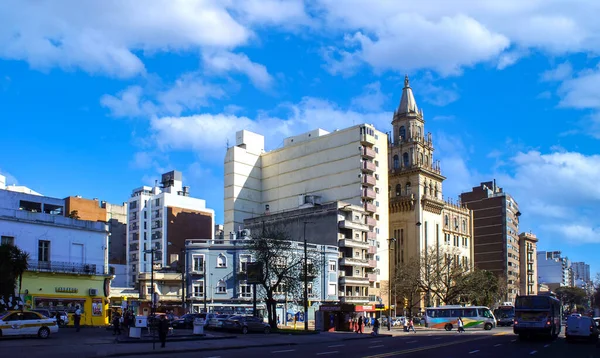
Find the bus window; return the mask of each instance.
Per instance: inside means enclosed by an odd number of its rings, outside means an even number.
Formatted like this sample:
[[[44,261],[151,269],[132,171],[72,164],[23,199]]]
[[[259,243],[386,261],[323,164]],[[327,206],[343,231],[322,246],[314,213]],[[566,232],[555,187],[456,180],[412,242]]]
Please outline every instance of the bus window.
[[[451,312],[450,317],[462,317],[463,315],[463,310],[461,309],[452,309]]]
[[[441,309],[437,311],[438,315],[438,317],[445,317],[443,318],[451,317],[450,314],[450,310],[445,309]]]
[[[467,308],[463,310],[463,317],[477,317],[477,313],[476,309],[471,308]]]
[[[438,311],[436,310],[431,309],[427,310],[427,316],[431,318],[439,317],[438,316]]]

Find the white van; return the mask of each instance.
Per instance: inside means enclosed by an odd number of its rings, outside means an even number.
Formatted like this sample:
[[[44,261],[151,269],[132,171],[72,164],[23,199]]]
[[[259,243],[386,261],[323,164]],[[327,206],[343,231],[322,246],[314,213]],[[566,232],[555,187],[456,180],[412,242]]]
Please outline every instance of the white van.
[[[565,334],[566,339],[568,343],[574,339],[587,339],[597,341],[599,336],[599,331],[598,327],[596,323],[591,317],[581,316],[576,316],[572,315],[567,318]]]

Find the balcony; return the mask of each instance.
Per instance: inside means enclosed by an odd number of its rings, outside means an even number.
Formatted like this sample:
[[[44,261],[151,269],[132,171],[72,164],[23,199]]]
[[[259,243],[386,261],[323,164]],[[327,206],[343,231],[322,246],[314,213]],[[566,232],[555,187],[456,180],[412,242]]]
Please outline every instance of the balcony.
[[[342,229],[348,229],[366,231],[368,230],[368,228],[365,224],[358,222],[354,222],[350,220],[344,220],[339,222],[338,226]]]
[[[372,227],[376,226],[378,221],[374,218],[372,217],[366,217],[366,219],[365,221],[367,226]]]
[[[373,200],[376,199],[376,193],[374,190],[370,189],[363,189],[362,192],[362,198],[367,199]]]
[[[345,238],[343,239],[338,241],[338,246],[341,247],[350,247],[355,248],[366,249],[370,246],[367,242],[359,240],[354,240],[350,238]]]
[[[368,212],[373,213],[377,212],[377,208],[375,204],[369,203],[365,203],[365,210]]]
[[[368,260],[368,267],[374,268],[377,267],[377,261],[375,260]]]
[[[377,236],[376,232],[367,232],[367,239],[372,240],[376,240]]]
[[[370,267],[369,265],[369,261],[365,259],[353,258],[345,257],[340,260],[340,265],[343,266],[349,266],[366,267]]]
[[[362,285],[366,286],[369,285],[369,280],[367,277],[357,276],[341,276],[340,279],[340,284],[345,285]]]
[[[350,295],[346,296],[340,296],[340,302],[343,303],[362,303],[367,304],[369,301],[369,297],[367,296],[353,296]]]
[[[369,159],[373,159],[375,158],[377,153],[373,149],[368,147],[364,147],[362,151],[362,156]]]
[[[364,133],[361,136],[361,142],[363,145],[367,145],[372,146],[376,143],[376,140],[374,136]]]
[[[376,178],[372,175],[366,174],[362,176],[362,184],[364,185],[371,186],[375,186],[376,184]]]
[[[373,173],[376,169],[376,167],[375,163],[371,162],[364,161],[362,166],[362,170]]]
[[[377,247],[375,246],[369,246],[368,249],[368,254],[376,254],[377,250]]]
[[[158,229],[162,227],[162,222],[160,221],[155,221],[154,223],[153,221],[151,228],[154,229]]]
[[[103,266],[99,266],[95,264],[87,264],[52,261],[36,261],[30,260],[28,263],[28,271],[39,272],[64,273],[69,274],[81,274],[86,275],[107,274],[107,272]]]
[[[377,274],[373,273],[370,273],[366,275],[369,282],[373,282],[377,280]]]
[[[162,239],[162,233],[161,231],[157,231],[157,232],[152,233],[151,238],[153,240],[158,240]]]

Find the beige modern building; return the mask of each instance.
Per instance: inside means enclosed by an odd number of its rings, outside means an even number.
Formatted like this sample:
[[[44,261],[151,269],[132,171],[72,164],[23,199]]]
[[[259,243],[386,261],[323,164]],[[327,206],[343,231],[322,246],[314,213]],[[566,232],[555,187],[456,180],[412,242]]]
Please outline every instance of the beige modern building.
[[[538,240],[535,234],[529,232],[524,232],[519,235],[520,269],[520,294],[525,295],[536,295],[538,291],[537,258],[537,244]]]
[[[395,112],[392,123],[393,129],[389,143],[389,194],[390,198],[389,209],[390,214],[389,225],[390,232],[396,240],[394,265],[404,263],[410,258],[419,257],[434,246],[439,252],[452,253],[455,259],[469,268],[473,268],[472,212],[460,203],[452,203],[443,199],[442,183],[446,178],[442,175],[439,161],[435,160],[433,155],[434,149],[431,133],[426,133],[423,111],[418,109],[408,78],[406,78],[399,106]],[[426,300],[425,305],[440,304],[438,299],[432,297]]]
[[[387,154],[387,135],[367,123],[331,132],[318,129],[297,136],[286,138],[283,147],[267,152],[264,147],[264,136],[243,130],[236,133],[236,145],[228,149],[225,159],[225,218],[224,229],[225,235],[240,230],[244,224],[244,220],[312,206],[318,206],[322,203],[345,202],[353,209],[346,214],[353,219],[358,216],[355,225],[348,219],[340,219],[343,225],[349,225],[343,237],[335,231],[341,247],[359,242],[360,249],[356,258],[353,249],[346,250],[353,257],[342,257],[339,262],[339,272],[354,272],[358,270],[362,278],[360,285],[337,288],[340,296],[345,296],[350,287],[352,293],[366,300],[370,296],[381,297],[379,290],[382,281],[387,281],[389,262],[387,254],[388,235]],[[365,277],[367,268],[374,274],[373,265],[377,267],[377,278],[372,282]],[[369,247],[386,249],[381,255]],[[362,288],[364,282],[368,282],[369,291]]]

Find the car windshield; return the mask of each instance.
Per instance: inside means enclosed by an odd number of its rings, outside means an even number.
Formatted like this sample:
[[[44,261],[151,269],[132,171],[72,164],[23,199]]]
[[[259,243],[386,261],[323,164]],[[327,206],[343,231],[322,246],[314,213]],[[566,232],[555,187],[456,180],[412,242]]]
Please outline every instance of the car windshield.
[[[228,315],[224,315],[226,314],[222,315],[218,315],[217,318],[219,318],[224,319],[222,318],[227,318],[230,316]]]

